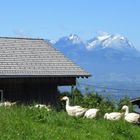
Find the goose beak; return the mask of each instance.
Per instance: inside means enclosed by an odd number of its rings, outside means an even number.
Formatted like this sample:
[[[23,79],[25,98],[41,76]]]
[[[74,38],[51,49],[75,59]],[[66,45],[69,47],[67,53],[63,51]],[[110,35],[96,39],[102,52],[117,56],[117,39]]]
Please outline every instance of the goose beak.
[[[124,112],[126,110],[123,108],[120,110]]]

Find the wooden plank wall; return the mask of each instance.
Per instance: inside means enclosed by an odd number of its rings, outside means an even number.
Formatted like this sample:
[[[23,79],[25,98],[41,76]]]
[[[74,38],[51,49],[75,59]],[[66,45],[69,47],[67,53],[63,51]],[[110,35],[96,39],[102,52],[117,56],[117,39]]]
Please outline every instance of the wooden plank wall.
[[[57,103],[57,96],[58,92],[57,91],[57,87],[61,85],[70,85],[68,84],[74,85],[76,80],[73,78],[8,78],[4,79],[0,79],[0,90],[3,90],[4,96],[4,100],[11,101],[18,101],[22,103],[34,103],[32,102],[47,104],[56,105]]]

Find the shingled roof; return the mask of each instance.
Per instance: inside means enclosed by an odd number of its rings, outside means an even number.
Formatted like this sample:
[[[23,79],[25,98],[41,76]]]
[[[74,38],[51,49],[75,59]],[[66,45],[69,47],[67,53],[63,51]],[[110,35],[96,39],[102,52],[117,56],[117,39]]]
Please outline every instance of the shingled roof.
[[[0,78],[5,77],[20,77],[22,76],[27,77],[34,76],[55,77],[86,77],[90,76],[90,74],[71,61],[71,60],[67,58],[60,52],[54,48],[48,43],[44,40],[42,39],[22,38],[2,37],[0,37]]]

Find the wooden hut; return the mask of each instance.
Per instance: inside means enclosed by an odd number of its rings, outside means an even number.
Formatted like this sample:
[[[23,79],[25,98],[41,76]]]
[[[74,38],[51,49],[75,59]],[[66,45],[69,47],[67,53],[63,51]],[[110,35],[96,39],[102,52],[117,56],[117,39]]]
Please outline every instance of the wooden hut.
[[[140,109],[140,97],[136,97],[138,98],[131,99],[130,101],[133,105],[137,105]]]
[[[36,101],[34,102],[54,104],[57,102],[57,86],[76,85],[76,78],[83,77],[88,77],[91,75],[82,69],[70,60],[44,40],[43,39],[21,38],[4,37],[0,37],[0,85],[1,99],[12,101],[31,102]]]

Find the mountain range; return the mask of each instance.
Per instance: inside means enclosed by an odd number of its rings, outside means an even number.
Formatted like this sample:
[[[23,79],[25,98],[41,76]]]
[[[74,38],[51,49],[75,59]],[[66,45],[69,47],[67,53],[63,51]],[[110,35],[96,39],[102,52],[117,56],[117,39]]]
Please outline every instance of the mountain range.
[[[78,35],[74,34],[72,34],[68,36],[62,37],[56,41],[50,41],[51,44],[66,55],[69,58],[92,74],[92,77],[88,79],[90,82],[103,83],[140,83],[140,53],[129,40],[125,37],[119,34],[102,33],[86,41],[83,41]]]

